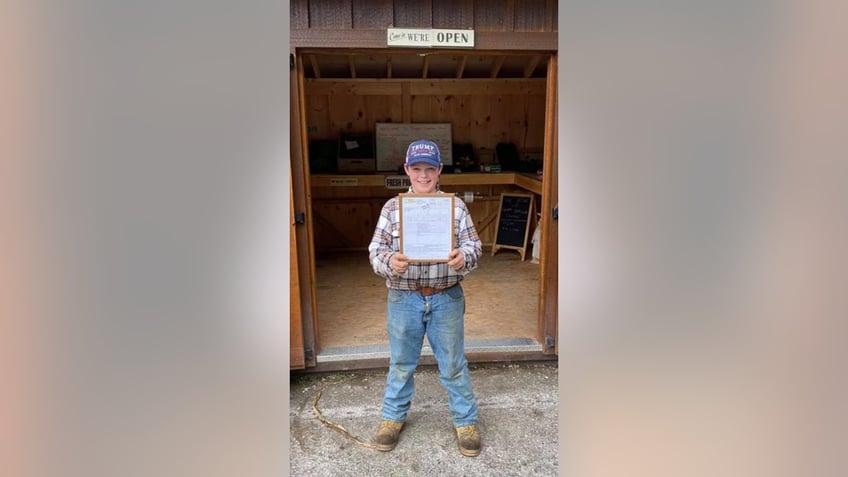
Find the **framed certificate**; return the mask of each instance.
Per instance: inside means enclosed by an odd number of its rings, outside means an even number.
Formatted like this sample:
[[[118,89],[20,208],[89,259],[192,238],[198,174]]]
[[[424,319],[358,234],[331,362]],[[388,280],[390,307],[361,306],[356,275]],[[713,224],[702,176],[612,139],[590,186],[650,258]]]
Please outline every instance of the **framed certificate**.
[[[450,252],[454,247],[454,194],[417,194],[401,193],[399,197],[399,217],[400,221],[399,234],[400,252],[407,256],[411,262],[447,262]]]

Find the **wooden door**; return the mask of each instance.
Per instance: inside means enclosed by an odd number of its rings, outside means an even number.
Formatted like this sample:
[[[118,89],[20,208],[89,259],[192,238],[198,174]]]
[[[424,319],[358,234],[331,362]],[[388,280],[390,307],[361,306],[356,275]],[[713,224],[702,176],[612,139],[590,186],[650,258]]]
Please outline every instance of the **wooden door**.
[[[300,283],[298,273],[297,250],[297,242],[295,230],[296,226],[294,219],[293,191],[290,183],[290,269],[289,273],[290,277],[290,338],[289,342],[290,354],[290,369],[301,369],[305,368],[305,350],[303,338],[302,319],[300,300]]]
[[[302,342],[302,357],[305,367],[312,367],[316,366],[318,328],[316,319],[314,254],[312,221],[311,198],[309,190],[309,172],[306,151],[307,136],[304,124],[305,112],[303,88],[303,63],[292,50],[290,78],[290,119],[291,202],[290,215],[292,224],[291,261],[292,284],[296,277],[299,311],[299,326]],[[290,293],[296,293],[293,288]]]
[[[558,342],[557,338],[558,328],[558,230],[555,212],[558,206],[558,183],[557,176],[558,172],[557,135],[558,129],[557,116],[557,56],[552,54],[547,73],[546,114],[545,141],[543,165],[542,226],[541,231],[543,246],[540,261],[540,296],[538,325],[539,333],[539,340],[543,345],[545,354],[558,354]]]

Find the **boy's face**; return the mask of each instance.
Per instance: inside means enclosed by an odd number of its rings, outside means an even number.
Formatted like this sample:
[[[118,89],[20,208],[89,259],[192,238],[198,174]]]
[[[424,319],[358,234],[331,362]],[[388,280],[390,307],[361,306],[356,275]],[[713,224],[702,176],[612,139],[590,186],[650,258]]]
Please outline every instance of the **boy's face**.
[[[404,166],[406,173],[409,177],[414,193],[435,193],[438,177],[442,169],[441,163],[438,168],[425,163],[416,163],[416,164]]]

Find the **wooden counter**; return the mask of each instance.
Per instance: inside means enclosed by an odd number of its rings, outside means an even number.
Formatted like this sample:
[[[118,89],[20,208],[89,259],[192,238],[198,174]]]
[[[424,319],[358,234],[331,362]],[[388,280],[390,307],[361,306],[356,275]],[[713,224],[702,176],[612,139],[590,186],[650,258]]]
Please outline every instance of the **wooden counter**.
[[[310,183],[315,246],[317,250],[361,250],[366,248],[372,237],[376,219],[387,199],[407,189],[386,188],[386,177],[407,177],[399,174],[382,173],[378,174],[314,174],[310,176]],[[467,203],[484,246],[490,245],[494,240],[494,231],[501,192],[528,191],[536,196],[537,208],[541,202],[542,183],[537,179],[536,174],[507,172],[503,173],[443,173],[440,177],[440,184],[445,192],[454,193],[472,192],[475,200]]]
[[[542,184],[537,178],[535,174],[505,172],[503,173],[443,173],[440,177],[440,184],[445,186],[468,185],[514,185],[541,196]],[[379,174],[360,175],[344,174],[314,174],[310,176],[311,187],[381,187],[385,185],[385,176],[395,176],[398,174],[381,173]]]

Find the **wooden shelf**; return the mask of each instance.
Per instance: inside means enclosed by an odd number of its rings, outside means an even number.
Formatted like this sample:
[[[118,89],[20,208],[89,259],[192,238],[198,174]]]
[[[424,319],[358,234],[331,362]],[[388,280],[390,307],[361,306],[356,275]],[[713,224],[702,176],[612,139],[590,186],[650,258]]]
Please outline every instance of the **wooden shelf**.
[[[541,196],[542,184],[533,174],[506,172],[504,173],[463,173],[441,174],[440,179],[440,184],[448,186],[463,185],[514,185]],[[379,187],[385,185],[385,177],[398,174],[379,174],[360,175],[344,174],[314,174],[310,176],[311,187]]]
[[[538,179],[536,174],[516,173],[515,176],[515,180],[514,184],[517,186],[532,192],[538,195],[542,195],[542,182]]]
[[[385,176],[390,174],[382,175],[371,174],[367,175],[341,174],[314,174],[310,176],[310,185],[313,187],[366,187],[383,186],[385,183]]]

